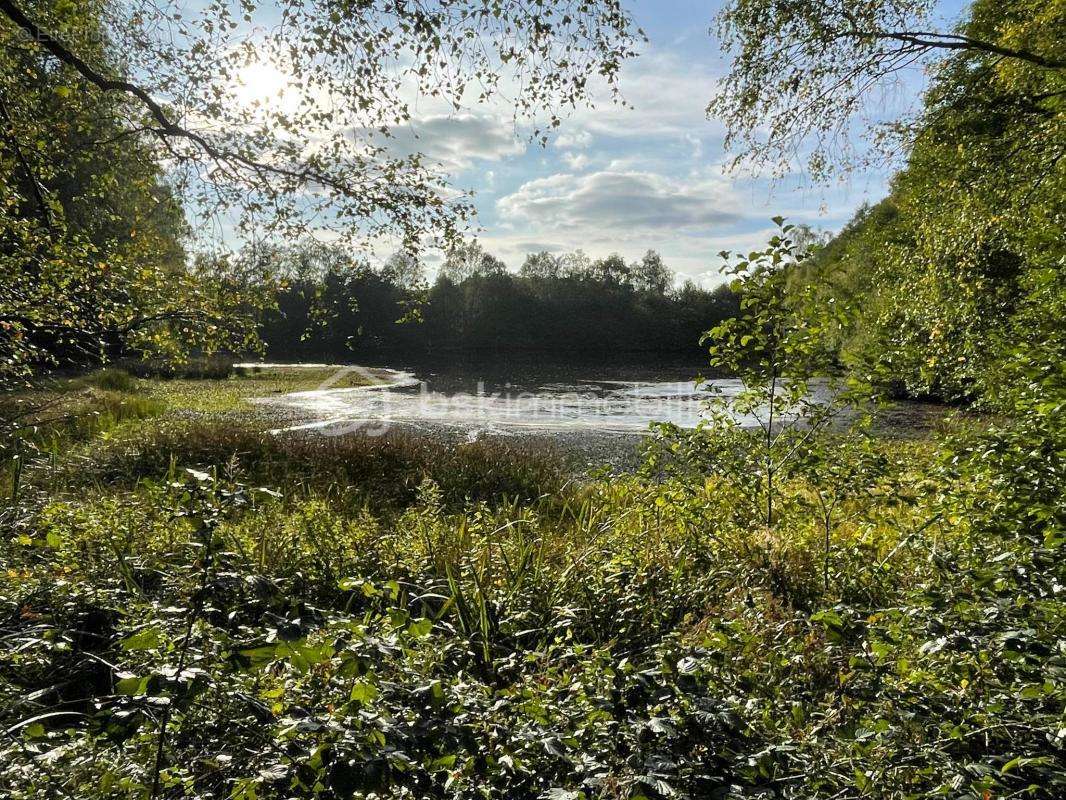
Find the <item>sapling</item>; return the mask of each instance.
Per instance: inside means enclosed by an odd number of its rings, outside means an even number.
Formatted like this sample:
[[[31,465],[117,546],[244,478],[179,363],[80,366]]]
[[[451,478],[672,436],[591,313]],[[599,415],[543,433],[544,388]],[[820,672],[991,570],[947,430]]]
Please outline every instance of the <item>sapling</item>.
[[[794,268],[809,256],[810,247],[802,242],[796,227],[775,216],[777,230],[764,249],[734,259],[728,250],[720,254],[726,262],[723,271],[735,276],[731,287],[740,297],[739,313],[707,332],[701,341],[708,346],[710,366],[718,372],[736,376],[742,385],[733,395],[726,395],[718,384],[703,382],[715,394],[708,405],[709,419],[702,425],[720,435],[732,431],[734,440],[747,441],[749,457],[743,460],[744,468],[755,473],[738,477],[742,486],[747,484],[768,528],[775,523],[775,503],[782,474],[799,451],[855,401],[856,393],[838,384],[831,376],[835,365],[826,333],[843,322],[843,311],[834,304],[812,307],[813,292],[791,286]]]

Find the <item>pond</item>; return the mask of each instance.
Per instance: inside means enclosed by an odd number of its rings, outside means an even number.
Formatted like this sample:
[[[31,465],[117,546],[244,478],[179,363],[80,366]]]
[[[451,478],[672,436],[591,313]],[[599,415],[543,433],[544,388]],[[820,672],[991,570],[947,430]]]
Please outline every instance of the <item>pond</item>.
[[[298,421],[286,429],[316,430],[333,435],[358,432],[377,436],[395,428],[406,430],[451,430],[471,440],[486,436],[512,436],[526,434],[643,434],[651,422],[669,422],[691,429],[707,416],[706,404],[713,390],[728,398],[743,389],[739,379],[714,378],[698,389],[696,381],[700,366],[689,363],[613,363],[591,364],[525,363],[517,359],[509,363],[418,364],[399,368],[341,366],[317,389],[262,399],[263,403],[286,410]],[[925,426],[944,409],[908,403],[889,411],[881,423],[891,428]],[[374,381],[374,385],[354,388],[334,388],[350,381],[353,374]],[[753,417],[740,417],[740,424],[755,427],[759,421]]]

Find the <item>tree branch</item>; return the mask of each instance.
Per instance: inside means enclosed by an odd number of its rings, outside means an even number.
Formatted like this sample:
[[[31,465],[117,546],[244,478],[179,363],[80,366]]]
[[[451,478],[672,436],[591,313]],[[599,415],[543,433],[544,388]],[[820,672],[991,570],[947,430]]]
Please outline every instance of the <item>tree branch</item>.
[[[13,22],[29,34],[33,40],[63,63],[73,68],[88,81],[105,91],[116,91],[130,94],[141,100],[164,133],[191,139],[207,149],[212,147],[198,135],[181,127],[169,120],[163,109],[144,89],[124,80],[111,79],[104,76],[63,45],[58,39],[42,29],[34,22],[11,0],[0,0],[0,10]]]
[[[978,51],[1023,61],[1048,69],[1066,69],[1066,60],[1052,59],[1029,51],[1009,48],[961,35],[921,31],[866,31],[853,29],[844,33],[845,36],[867,39],[888,39],[931,49],[964,50]]]
[[[45,199],[43,187],[31,167],[17,138],[15,127],[2,94],[0,92],[0,116],[5,124],[7,129],[5,138],[9,139],[18,161],[24,173],[33,193],[42,219],[46,228],[51,230],[53,225],[50,207]]]
[[[346,196],[356,196],[356,186],[313,171],[309,168],[293,169],[257,161],[239,153],[225,152],[201,135],[171,120],[164,109],[144,88],[125,80],[108,78],[67,48],[62,42],[35,23],[11,0],[0,0],[0,11],[54,57],[80,74],[85,80],[106,92],[119,92],[138,98],[157,125],[151,131],[165,140],[169,137],[185,139],[192,142],[211,158],[220,163],[238,163],[260,175],[268,173],[302,182],[316,182]]]
[[[220,318],[205,311],[190,309],[192,310],[176,310],[161,312],[146,316],[135,318],[124,325],[113,329],[116,333],[128,334],[146,325],[157,322],[180,320],[202,320],[212,322],[221,322]]]

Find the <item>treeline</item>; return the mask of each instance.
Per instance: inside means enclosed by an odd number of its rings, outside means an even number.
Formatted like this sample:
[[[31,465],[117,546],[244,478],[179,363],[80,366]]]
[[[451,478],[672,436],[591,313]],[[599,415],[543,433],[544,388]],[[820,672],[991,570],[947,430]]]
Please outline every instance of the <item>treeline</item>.
[[[737,298],[727,286],[708,291],[688,282],[676,289],[673,275],[654,250],[632,264],[616,254],[594,261],[579,251],[559,256],[544,252],[530,254],[516,273],[474,241],[450,250],[433,285],[426,283],[423,266],[410,255],[397,254],[380,269],[353,266],[343,252],[325,245],[303,244],[270,250],[254,256],[261,266],[282,277],[276,309],[265,315],[259,330],[270,359],[349,359],[362,356],[511,353],[524,352],[560,354],[651,353],[699,355],[698,341],[702,332],[737,311]]]

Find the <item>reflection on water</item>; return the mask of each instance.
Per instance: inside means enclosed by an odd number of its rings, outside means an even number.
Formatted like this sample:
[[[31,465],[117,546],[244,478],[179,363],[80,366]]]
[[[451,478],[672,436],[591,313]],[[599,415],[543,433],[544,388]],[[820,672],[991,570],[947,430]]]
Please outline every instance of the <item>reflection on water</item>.
[[[499,369],[472,369],[374,370],[372,375],[379,385],[356,388],[332,389],[328,380],[320,389],[289,394],[260,401],[289,409],[305,421],[288,429],[316,429],[331,435],[356,431],[380,435],[396,425],[406,428],[453,428],[474,439],[484,434],[503,435],[534,431],[645,432],[651,422],[670,422],[682,427],[694,427],[707,415],[706,403],[712,392],[696,388],[697,367],[601,367],[598,374],[576,367],[533,367],[516,365],[509,370]],[[743,388],[737,379],[716,379],[706,382],[726,398],[734,396]],[[759,424],[754,417],[739,419],[747,427]]]
[[[374,370],[373,377],[383,383],[374,386],[332,389],[327,380],[322,388],[269,398],[260,401],[289,409],[310,420],[294,428],[317,428],[334,434],[356,429],[375,434],[397,423],[407,427],[445,426],[461,429],[473,439],[482,434],[505,434],[528,430],[577,430],[643,433],[652,421],[666,421],[693,428],[703,416],[708,392],[695,388],[696,367],[603,368],[600,375],[584,373],[577,367],[534,367],[517,365],[510,370],[497,365],[484,369],[456,368],[433,371]],[[727,395],[740,389],[739,380],[716,381]],[[643,373],[644,380],[633,379]]]
[[[485,387],[471,391],[438,391],[429,383],[400,372],[396,383],[386,388],[311,391],[287,395],[272,401],[309,413],[318,419],[305,427],[337,426],[345,423],[366,425],[368,431],[388,423],[447,425],[465,428],[472,433],[506,433],[511,428],[544,429],[591,429],[609,431],[644,431],[652,421],[669,421],[684,427],[694,427],[702,417],[707,392],[697,391],[693,382],[619,384],[608,381],[585,381],[579,384],[547,384],[521,390],[510,388],[491,392]],[[740,382],[723,380],[724,390],[735,392]]]

